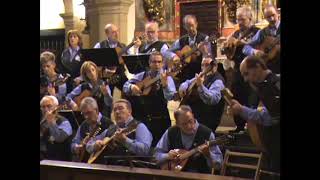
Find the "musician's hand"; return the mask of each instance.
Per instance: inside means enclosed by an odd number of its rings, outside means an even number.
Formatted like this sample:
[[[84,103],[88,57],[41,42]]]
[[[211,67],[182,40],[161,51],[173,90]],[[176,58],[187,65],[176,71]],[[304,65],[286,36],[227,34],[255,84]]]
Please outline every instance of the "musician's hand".
[[[48,86],[47,90],[48,90],[49,95],[55,96],[56,95],[55,88],[51,86]]]
[[[123,143],[126,141],[127,137],[123,132],[122,134],[120,130],[119,130],[115,132],[115,135],[114,140],[118,142]]]
[[[67,102],[66,102],[70,108],[71,110],[76,111],[79,109],[77,104],[73,101],[71,100],[67,100]]]
[[[174,64],[180,62],[180,57],[176,55],[172,58],[172,61]]]
[[[254,50],[254,55],[257,56],[261,57],[265,55],[265,53],[263,51],[259,50]]]
[[[196,74],[196,84],[198,87],[202,86],[204,81],[204,77],[199,76],[199,74]]]
[[[170,150],[168,153],[168,159],[170,160],[177,159],[179,154],[178,153],[178,152],[175,148],[174,150]]]
[[[186,90],[182,89],[179,89],[178,94],[179,92],[179,97],[181,98],[185,96],[186,94]]]
[[[238,101],[233,99],[232,101],[231,99],[231,103],[232,103],[230,107],[231,110],[234,115],[239,114],[242,110],[243,107],[242,106]]]
[[[103,145],[104,145],[102,140],[96,140],[95,144],[94,145],[94,150],[96,151],[101,149]]]
[[[198,48],[200,52],[201,52],[203,56],[208,56],[210,54],[208,46],[209,46],[209,43],[204,42],[200,42],[202,43],[199,43]],[[197,56],[201,55],[199,54],[201,53],[197,54]]]
[[[104,77],[110,77],[114,74],[116,73],[117,67],[108,67],[110,68],[105,68],[103,72]]]
[[[83,147],[83,145],[77,144],[76,143],[75,148],[74,150],[76,154],[80,154],[80,151]]]
[[[108,92],[107,88],[108,84],[107,86],[105,85],[101,85],[100,88],[101,91],[104,96],[110,96],[109,92]]]
[[[168,83],[167,81],[167,77],[168,77],[165,69],[165,72],[161,73],[160,76],[161,83],[163,88],[166,88]]]
[[[134,47],[137,48],[141,46],[142,42],[139,38],[135,38],[134,43]]]
[[[132,94],[136,96],[140,96],[142,93],[142,92],[138,86],[134,84],[131,85],[131,90]]]
[[[199,149],[200,153],[201,153],[205,156],[210,158],[209,146],[209,142],[207,141],[205,146],[203,148]]]
[[[75,86],[78,86],[82,81],[83,80],[79,77],[78,77],[74,79]]]

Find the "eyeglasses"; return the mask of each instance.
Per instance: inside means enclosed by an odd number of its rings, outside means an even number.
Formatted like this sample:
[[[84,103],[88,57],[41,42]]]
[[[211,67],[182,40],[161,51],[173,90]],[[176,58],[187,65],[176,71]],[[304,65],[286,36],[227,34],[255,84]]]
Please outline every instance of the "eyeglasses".
[[[96,112],[93,110],[89,111],[83,111],[80,113],[84,116],[86,116],[94,114]]]
[[[151,63],[156,64],[158,63],[159,64],[163,63],[161,62],[163,61],[151,61]]]

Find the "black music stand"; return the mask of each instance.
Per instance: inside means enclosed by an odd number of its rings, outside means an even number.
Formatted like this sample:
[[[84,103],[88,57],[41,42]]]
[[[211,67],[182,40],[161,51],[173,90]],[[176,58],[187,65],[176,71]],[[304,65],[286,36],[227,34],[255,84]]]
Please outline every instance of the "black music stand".
[[[59,111],[58,111],[60,115],[68,119],[72,127],[72,129],[76,131],[83,121],[85,120],[80,111],[65,110],[61,110]]]
[[[123,55],[122,58],[123,58],[126,65],[130,73],[135,74],[139,73],[143,71],[145,71],[149,69],[149,58],[150,54],[139,54],[137,55]]]
[[[84,61],[90,61],[94,62],[97,66],[108,67],[120,66],[119,65],[119,60],[118,55],[115,49],[116,48],[101,48],[97,49],[81,49],[80,52],[80,56],[83,62]]]
[[[129,165],[130,168],[136,167],[145,168],[157,169],[160,167],[154,162],[154,157],[152,156],[136,156],[132,155],[134,156],[104,156],[105,161],[106,160],[109,159],[113,159],[117,161],[118,164],[127,165]]]

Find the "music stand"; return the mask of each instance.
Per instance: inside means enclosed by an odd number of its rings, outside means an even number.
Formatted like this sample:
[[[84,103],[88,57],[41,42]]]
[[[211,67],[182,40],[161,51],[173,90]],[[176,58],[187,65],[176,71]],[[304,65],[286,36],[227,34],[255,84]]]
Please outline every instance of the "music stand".
[[[73,130],[77,130],[78,128],[84,120],[84,117],[82,116],[80,111],[65,110],[61,110],[60,109],[59,114],[62,116],[68,119],[71,125]]]
[[[81,49],[80,52],[80,56],[82,61],[90,61],[94,62],[97,66],[108,67],[120,66],[119,65],[119,60],[118,55],[115,49],[116,48],[100,48],[98,49]]]
[[[149,69],[149,58],[150,54],[140,54],[136,55],[123,55],[122,58],[123,58],[126,65],[130,73],[136,74]]]
[[[118,159],[117,161],[118,163],[122,163],[124,162],[129,164],[130,168],[136,167],[149,168],[157,169],[158,167],[159,166],[155,163],[151,161],[155,159],[154,158],[153,156],[136,156],[132,155],[134,156],[104,156],[104,159]]]

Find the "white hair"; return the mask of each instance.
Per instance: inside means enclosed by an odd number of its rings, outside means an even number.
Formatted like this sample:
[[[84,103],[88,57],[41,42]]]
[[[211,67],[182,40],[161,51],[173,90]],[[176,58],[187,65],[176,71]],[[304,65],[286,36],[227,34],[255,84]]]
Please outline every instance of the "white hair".
[[[158,22],[154,21],[150,21],[145,24],[145,28],[147,28],[147,26],[154,24],[155,24],[157,29],[159,29],[159,25]]]
[[[241,7],[237,9],[236,15],[239,16],[241,14],[243,14],[244,15],[252,21],[253,21],[253,15],[252,10],[250,6],[241,6]]]
[[[57,106],[59,105],[58,99],[54,96],[50,95],[47,95],[45,96],[41,99],[40,104],[41,105],[46,101],[50,99],[52,100],[54,105]]]
[[[185,26],[187,22],[188,19],[191,18],[195,20],[196,23],[197,21],[197,20],[196,16],[195,16],[191,14],[187,14],[189,15],[185,15],[183,18],[183,25]]]

